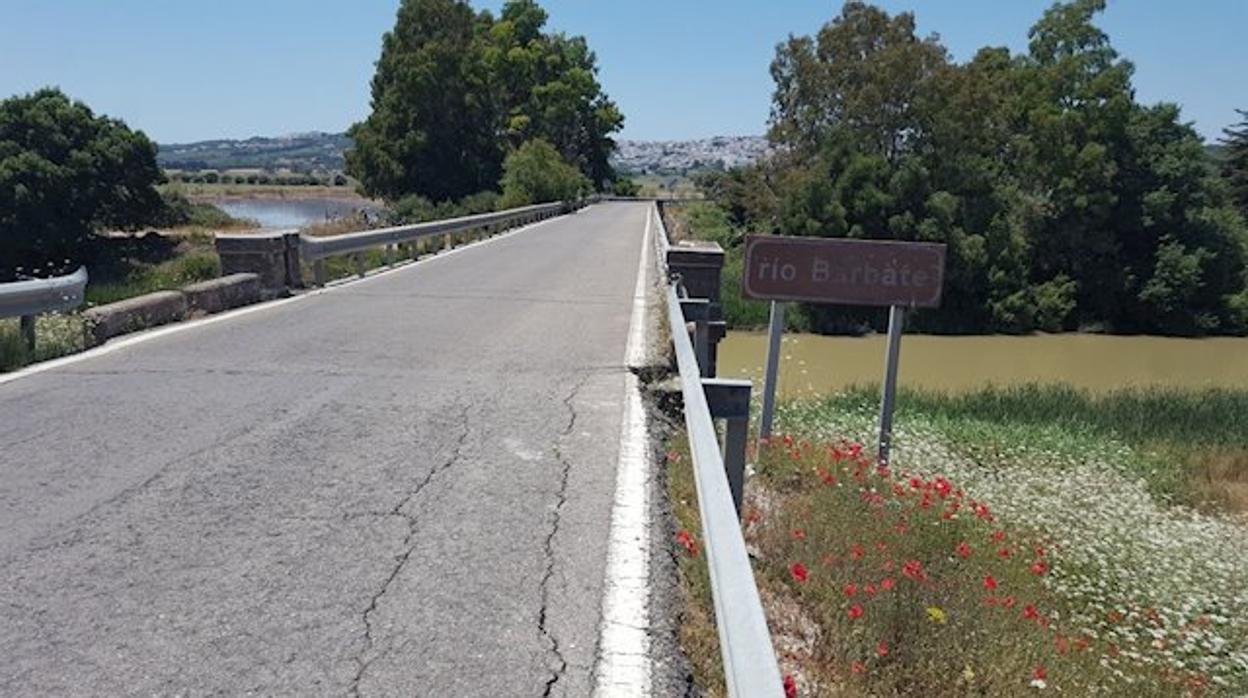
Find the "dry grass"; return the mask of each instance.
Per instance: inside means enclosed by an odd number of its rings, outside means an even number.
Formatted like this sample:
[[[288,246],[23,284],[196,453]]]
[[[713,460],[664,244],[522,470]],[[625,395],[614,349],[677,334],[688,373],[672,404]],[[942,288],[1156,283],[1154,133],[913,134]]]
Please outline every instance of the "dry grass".
[[[1217,509],[1240,515],[1248,514],[1248,449],[1212,448],[1198,451],[1188,456],[1190,479],[1190,487],[1199,499],[1210,503]]]

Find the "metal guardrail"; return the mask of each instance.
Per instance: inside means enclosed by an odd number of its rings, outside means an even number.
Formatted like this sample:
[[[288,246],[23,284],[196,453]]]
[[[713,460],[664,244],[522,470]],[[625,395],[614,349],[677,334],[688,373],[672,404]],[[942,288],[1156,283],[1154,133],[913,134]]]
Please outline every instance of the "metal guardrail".
[[[331,256],[362,252],[376,247],[406,243],[425,237],[443,234],[452,234],[494,225],[510,225],[514,223],[543,218],[566,210],[566,204],[558,202],[428,222],[325,237],[300,236],[300,257],[306,261],[315,261]]]
[[[701,368],[692,341],[685,330],[687,322],[677,281],[672,279],[666,261],[670,243],[657,206],[651,211],[658,221],[659,260],[668,282],[665,291],[669,322],[681,382],[686,426],[692,457],[704,543],[728,695],[737,698],[759,698],[784,695],[780,673],[765,616],[742,533],[734,486],[739,490],[741,482],[732,483],[721,451]],[[735,447],[728,443],[729,459]],[[743,451],[743,440],[734,445]]]
[[[36,279],[0,284],[0,318],[20,317],[20,331],[29,351],[34,352],[36,343],[35,318],[39,314],[72,310],[81,305],[84,299],[88,275],[85,267],[80,267],[77,271],[69,275],[44,279]]]
[[[72,310],[82,304],[88,277],[86,267],[81,267],[75,272],[65,276],[42,279],[36,279],[0,284],[0,317],[29,317],[44,313]]]

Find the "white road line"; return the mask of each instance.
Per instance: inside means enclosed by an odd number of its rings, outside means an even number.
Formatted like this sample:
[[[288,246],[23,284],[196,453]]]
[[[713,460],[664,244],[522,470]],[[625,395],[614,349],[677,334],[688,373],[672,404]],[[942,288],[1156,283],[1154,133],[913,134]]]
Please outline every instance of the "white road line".
[[[649,652],[649,504],[647,492],[650,468],[645,415],[637,376],[630,371],[626,375],[616,488],[612,507],[599,647],[595,677],[594,695],[603,698],[649,696],[651,688],[651,672]],[[648,210],[624,361],[629,368],[641,366],[645,359],[646,312],[651,235],[651,218]]]
[[[0,385],[51,370],[112,353],[142,343],[169,335],[273,309],[346,288],[353,288],[384,276],[442,260],[462,252],[508,238],[550,222],[558,221],[572,214],[565,214],[529,224],[504,233],[439,253],[431,257],[370,273],[363,279],[356,278],[335,282],[325,287],[282,299],[260,303],[194,320],[179,322],[167,326],[114,339],[98,347],[79,353],[39,363],[17,371],[0,375]]]

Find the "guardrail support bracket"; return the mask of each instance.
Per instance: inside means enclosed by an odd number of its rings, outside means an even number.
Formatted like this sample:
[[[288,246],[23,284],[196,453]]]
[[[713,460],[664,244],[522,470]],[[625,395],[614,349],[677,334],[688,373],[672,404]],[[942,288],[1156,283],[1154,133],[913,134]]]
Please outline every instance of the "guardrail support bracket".
[[[712,418],[725,420],[726,424],[722,448],[724,466],[735,506],[739,517],[742,511],[745,474],[746,447],[748,435],[749,408],[752,383],[747,380],[704,378],[702,384]]]

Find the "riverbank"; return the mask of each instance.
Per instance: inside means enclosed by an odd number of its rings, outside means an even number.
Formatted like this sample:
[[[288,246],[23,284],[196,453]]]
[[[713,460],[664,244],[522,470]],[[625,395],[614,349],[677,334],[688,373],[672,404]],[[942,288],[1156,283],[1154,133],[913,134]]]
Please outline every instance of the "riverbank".
[[[168,184],[179,189],[187,196],[199,201],[241,200],[276,200],[329,199],[355,203],[362,205],[380,205],[380,202],[361,196],[352,186],[300,185],[270,185],[187,183]]]
[[[1243,515],[1248,509],[1248,390],[1143,390],[1100,395],[1063,388],[1030,388],[952,394],[906,391],[899,395],[892,468],[882,473],[872,461],[879,394],[871,388],[780,403],[772,446],[750,453],[756,471],[747,486],[745,530],[780,661],[801,695],[1021,694],[1041,685],[1077,695],[1239,695],[1248,685],[1248,600],[1240,592],[1248,581],[1248,545]],[[700,684],[715,696],[722,678],[685,442],[677,437],[668,455],[669,494],[684,537],[677,547],[688,610],[681,636]]]

